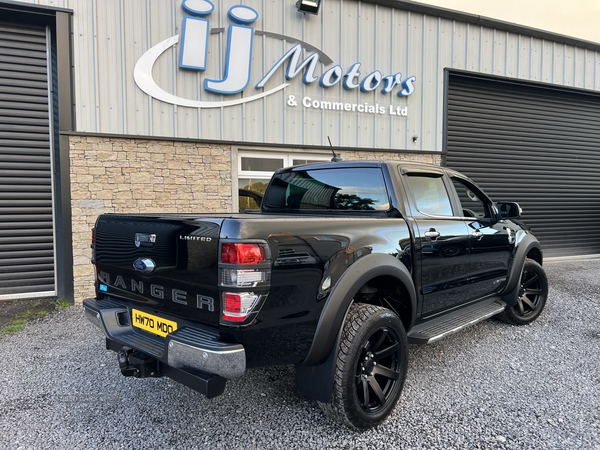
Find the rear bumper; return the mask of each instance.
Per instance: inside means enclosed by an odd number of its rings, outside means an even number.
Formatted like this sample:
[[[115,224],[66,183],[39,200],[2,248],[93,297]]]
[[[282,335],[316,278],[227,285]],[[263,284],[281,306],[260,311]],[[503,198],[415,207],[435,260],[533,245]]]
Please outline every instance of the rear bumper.
[[[111,343],[109,348],[114,348],[118,345],[131,348],[149,355],[157,359],[162,365],[166,365],[171,368],[199,375],[213,375],[229,379],[237,378],[243,375],[246,369],[246,357],[245,350],[242,345],[238,344],[225,343],[218,340],[219,336],[216,330],[200,325],[184,326],[163,338],[135,329],[130,324],[131,312],[128,307],[119,302],[109,299],[98,300],[94,299],[84,299],[83,306],[87,318],[101,329]],[[168,370],[164,370],[166,376],[171,376]]]

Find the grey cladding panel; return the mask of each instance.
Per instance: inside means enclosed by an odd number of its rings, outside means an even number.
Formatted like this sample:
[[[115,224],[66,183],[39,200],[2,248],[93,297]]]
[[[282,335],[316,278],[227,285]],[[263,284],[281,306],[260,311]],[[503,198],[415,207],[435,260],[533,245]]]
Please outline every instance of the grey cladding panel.
[[[562,256],[600,254],[600,184],[598,176],[600,172],[600,96],[573,90],[554,88],[538,84],[512,82],[505,79],[484,78],[463,73],[449,73],[447,115],[447,165],[469,175],[496,201],[517,201],[525,211],[521,219],[529,226],[541,242],[546,256]]]
[[[42,27],[35,28],[23,27],[0,23],[0,296],[55,291],[54,243],[52,189],[51,140],[48,95],[48,87],[46,29]]]

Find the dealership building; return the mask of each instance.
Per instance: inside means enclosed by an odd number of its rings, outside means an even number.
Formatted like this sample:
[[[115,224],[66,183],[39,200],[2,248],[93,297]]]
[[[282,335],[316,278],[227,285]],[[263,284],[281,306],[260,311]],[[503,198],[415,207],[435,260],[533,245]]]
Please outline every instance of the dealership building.
[[[309,161],[331,160],[332,150],[344,159],[386,159],[419,161],[450,166],[471,176],[494,200],[517,201],[524,208],[523,218],[543,244],[546,257],[600,255],[600,44],[477,16],[401,0],[322,0],[316,15],[302,12],[313,3],[294,0],[44,0],[28,1],[0,0],[0,299],[57,296],[77,303],[94,292],[91,260],[91,230],[98,214],[112,212],[160,213],[235,212],[239,209],[239,189],[262,190],[275,169]]]

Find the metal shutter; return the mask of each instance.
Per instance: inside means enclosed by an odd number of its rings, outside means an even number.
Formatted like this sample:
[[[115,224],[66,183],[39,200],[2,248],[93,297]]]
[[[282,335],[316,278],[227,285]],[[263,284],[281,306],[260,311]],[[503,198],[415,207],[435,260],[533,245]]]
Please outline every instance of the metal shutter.
[[[517,201],[524,210],[522,220],[530,227],[542,244],[546,257],[600,254],[600,96],[574,89],[554,88],[532,83],[524,83],[451,72],[448,75],[446,137],[446,165],[470,176],[496,201]]]
[[[0,23],[0,298],[30,297],[38,295],[55,295],[55,267],[51,148],[51,122],[49,113],[48,66],[48,51],[47,32],[45,27],[18,26]]]

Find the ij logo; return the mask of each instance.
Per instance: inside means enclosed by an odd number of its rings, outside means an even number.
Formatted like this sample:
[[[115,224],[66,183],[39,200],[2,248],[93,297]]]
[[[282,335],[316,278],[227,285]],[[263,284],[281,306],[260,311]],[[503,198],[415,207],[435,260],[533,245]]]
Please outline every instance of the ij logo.
[[[231,24],[228,32],[227,53],[225,67],[225,77],[221,80],[204,79],[204,88],[209,91],[221,94],[236,94],[243,91],[247,86],[250,80],[250,74],[254,31],[253,27],[247,25],[253,23],[258,17],[258,13],[252,8],[242,5],[231,7],[228,12],[229,18],[238,24]],[[206,67],[210,21],[206,19],[193,17],[185,17],[183,27],[180,60],[180,68],[194,69],[204,71]],[[209,1],[196,1],[188,0],[183,2],[183,7],[188,13],[203,16],[209,15],[213,10],[213,4]]]
[[[382,93],[405,97],[413,94],[416,77],[412,76],[404,79],[400,73],[384,76],[378,69],[362,77],[360,70],[361,63],[355,62],[346,71],[338,64],[333,65],[320,74],[316,73],[320,62],[325,67],[333,62],[327,55],[308,44],[292,37],[256,30],[251,26],[259,17],[258,11],[243,5],[232,6],[228,11],[228,16],[231,21],[227,33],[227,49],[222,80],[204,77],[203,86],[205,91],[217,94],[234,96],[246,90],[251,80],[252,55],[255,35],[283,40],[295,43],[267,72],[255,86],[259,93],[229,100],[215,101],[202,101],[179,97],[162,89],[153,78],[152,69],[159,57],[168,49],[180,42],[179,68],[204,72],[207,68],[208,51],[211,32],[210,16],[214,9],[214,4],[209,0],[183,0],[182,7],[188,15],[184,18],[181,36],[175,35],[150,48],[138,61],[134,70],[134,78],[138,86],[149,95],[159,100],[176,105],[198,108],[216,108],[242,104],[266,97],[287,87],[289,83],[285,82],[271,89],[264,90],[268,82],[281,67],[284,71],[287,82],[302,74],[302,82],[308,85],[317,82],[324,90],[340,84],[347,90],[357,89],[365,93],[378,90]],[[363,111],[381,114],[388,112],[384,107],[370,105],[375,109]],[[321,104],[322,108],[348,110],[348,104],[333,103],[341,106],[330,108]],[[307,97],[301,103],[306,107],[319,107]],[[400,107],[390,107],[390,115],[400,115]],[[301,62],[302,53],[306,49],[313,51]],[[293,102],[288,101],[288,105],[295,106]],[[358,109],[350,108],[363,112],[359,105]]]

